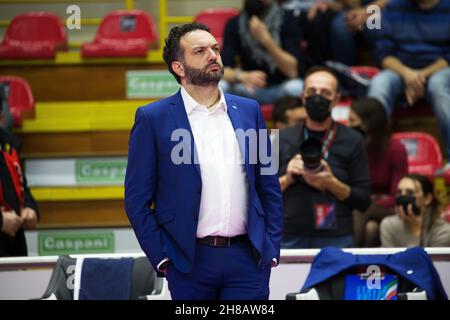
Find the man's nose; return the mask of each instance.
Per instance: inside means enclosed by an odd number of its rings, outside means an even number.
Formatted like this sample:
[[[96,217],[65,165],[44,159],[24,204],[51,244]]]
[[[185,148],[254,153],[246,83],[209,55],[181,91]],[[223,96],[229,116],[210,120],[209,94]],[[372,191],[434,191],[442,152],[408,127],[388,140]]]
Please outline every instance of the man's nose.
[[[209,59],[210,60],[217,60],[219,54],[218,53],[213,50],[215,49],[209,48],[209,54],[210,52]]]

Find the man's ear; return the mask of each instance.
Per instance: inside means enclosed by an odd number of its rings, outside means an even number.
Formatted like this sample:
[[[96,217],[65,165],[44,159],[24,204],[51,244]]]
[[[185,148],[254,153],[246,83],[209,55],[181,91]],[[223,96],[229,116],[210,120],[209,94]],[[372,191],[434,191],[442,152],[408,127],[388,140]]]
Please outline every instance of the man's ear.
[[[172,66],[173,71],[181,78],[184,78],[185,76],[185,72],[184,67],[182,63],[178,61],[173,61],[171,66]]]

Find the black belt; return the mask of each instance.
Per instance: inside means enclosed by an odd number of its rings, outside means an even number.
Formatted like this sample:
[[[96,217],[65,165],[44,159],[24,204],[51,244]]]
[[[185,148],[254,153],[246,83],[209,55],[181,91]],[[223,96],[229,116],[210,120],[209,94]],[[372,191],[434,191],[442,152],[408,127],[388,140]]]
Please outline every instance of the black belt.
[[[197,243],[210,246],[217,247],[227,247],[231,245],[232,244],[245,242],[249,240],[247,234],[243,234],[245,235],[240,235],[233,237],[212,236],[208,236],[203,238],[197,238]]]

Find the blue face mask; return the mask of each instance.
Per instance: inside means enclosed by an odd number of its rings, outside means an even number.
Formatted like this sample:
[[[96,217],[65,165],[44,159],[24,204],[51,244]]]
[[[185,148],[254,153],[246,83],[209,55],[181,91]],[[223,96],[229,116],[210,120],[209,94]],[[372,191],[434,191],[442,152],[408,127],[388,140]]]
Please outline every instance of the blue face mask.
[[[312,95],[305,99],[306,103],[305,105],[308,116],[315,122],[324,122],[327,118],[331,116],[331,112],[329,109],[332,101],[320,95]]]

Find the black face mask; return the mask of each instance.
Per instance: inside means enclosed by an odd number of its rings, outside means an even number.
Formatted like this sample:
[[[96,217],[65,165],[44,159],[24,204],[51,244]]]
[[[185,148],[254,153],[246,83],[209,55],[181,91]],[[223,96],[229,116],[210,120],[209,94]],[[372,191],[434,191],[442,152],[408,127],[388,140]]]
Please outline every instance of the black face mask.
[[[327,118],[331,116],[331,112],[329,109],[331,102],[332,101],[320,95],[313,95],[306,98],[306,105],[305,105],[308,116],[315,122],[324,122]]]
[[[408,214],[408,207],[411,203],[412,207],[412,210],[415,215],[420,215],[420,210],[417,206],[416,203],[416,199],[414,196],[408,195],[401,195],[396,197],[395,201],[397,206],[401,205],[403,208],[405,214]]]
[[[364,137],[366,136],[366,132],[359,126],[355,126],[357,127],[353,127],[351,128],[358,132]]]

